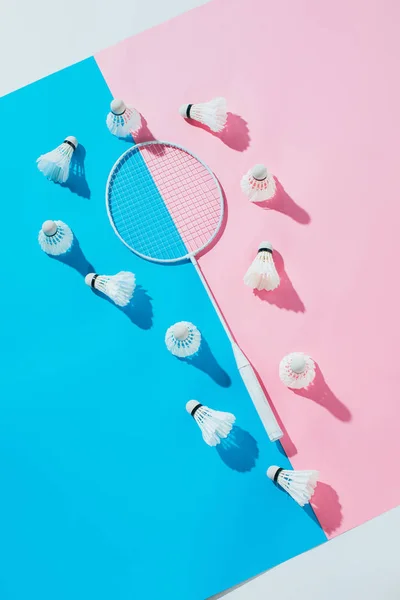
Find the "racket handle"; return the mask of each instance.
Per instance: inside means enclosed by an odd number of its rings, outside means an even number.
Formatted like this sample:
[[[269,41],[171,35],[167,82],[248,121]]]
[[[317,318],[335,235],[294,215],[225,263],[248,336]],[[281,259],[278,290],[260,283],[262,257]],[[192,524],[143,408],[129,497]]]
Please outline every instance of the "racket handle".
[[[257,376],[247,358],[236,343],[232,343],[232,347],[238,369],[248,392],[262,422],[271,441],[277,441],[284,435],[278,423],[261,386]]]

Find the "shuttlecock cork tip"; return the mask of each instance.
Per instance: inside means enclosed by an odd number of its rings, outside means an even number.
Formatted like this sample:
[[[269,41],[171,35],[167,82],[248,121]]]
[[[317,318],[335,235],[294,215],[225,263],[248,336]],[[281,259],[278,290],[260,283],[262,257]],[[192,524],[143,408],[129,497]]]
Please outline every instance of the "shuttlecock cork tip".
[[[275,466],[270,466],[267,471],[266,473],[268,477],[269,478],[273,481],[277,472],[280,468],[281,467]]]
[[[68,142],[74,146],[74,149],[76,149],[78,145],[78,141],[76,137],[74,136],[67,136],[64,141],[64,142]]]
[[[123,100],[119,99],[113,99],[113,100],[110,105],[111,111],[116,115],[120,115],[124,113],[126,109],[126,106]]]
[[[45,235],[50,237],[54,235],[57,231],[57,224],[52,220],[47,220],[43,223],[42,228],[42,230]]]
[[[259,251],[264,250],[262,249],[268,250],[272,252],[273,250],[272,244],[271,243],[267,241],[262,241],[264,242],[261,242],[258,248]]]
[[[176,323],[173,327],[173,334],[176,339],[180,341],[183,341],[187,338],[189,334],[189,330],[186,324],[181,322],[180,323]]]
[[[189,105],[187,104],[183,104],[179,109],[179,113],[182,117],[187,118],[187,110]]]
[[[201,403],[196,400],[191,400],[187,402],[186,407],[186,411],[190,414],[192,414],[193,410],[198,406],[201,405],[199,404]]]
[[[93,279],[95,275],[95,273],[90,273],[85,276],[85,281],[86,285],[91,286],[92,286]]]
[[[304,355],[300,353],[294,353],[291,359],[290,366],[293,372],[297,374],[301,373],[305,370],[306,366],[306,361]]]
[[[257,164],[252,168],[251,173],[255,180],[263,180],[267,177],[268,173],[268,171],[266,167],[262,164]]]

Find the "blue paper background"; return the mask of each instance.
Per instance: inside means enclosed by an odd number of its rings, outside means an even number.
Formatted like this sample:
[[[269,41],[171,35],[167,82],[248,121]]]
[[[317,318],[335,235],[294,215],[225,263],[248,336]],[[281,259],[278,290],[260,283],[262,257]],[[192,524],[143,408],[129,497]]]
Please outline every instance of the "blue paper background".
[[[149,263],[130,253],[115,236],[106,217],[104,194],[106,180],[113,163],[128,146],[110,135],[104,123],[111,95],[94,60],[89,59],[0,100],[3,118],[1,151],[2,254],[0,441],[0,596],[2,600],[131,600],[201,600],[314,546],[327,539],[311,513],[303,510],[264,476],[269,464],[290,465],[278,446],[269,442],[236,369],[228,340],[192,265],[166,266]],[[68,135],[75,135],[86,150],[85,177],[72,177],[72,190],[48,182],[36,169],[36,157],[59,144]],[[185,403],[193,397],[215,408],[232,412],[238,417],[233,444],[218,451],[205,445],[196,424],[185,411]],[[135,304],[125,313],[84,285],[83,275],[90,270],[88,260],[99,273],[113,274],[121,270],[133,270],[140,288],[135,292]],[[197,324],[207,341],[196,365],[188,365],[169,355],[163,343],[167,326],[184,318]],[[45,219],[61,219],[71,226],[80,243],[67,258],[72,267],[42,253],[37,242],[37,232]]]

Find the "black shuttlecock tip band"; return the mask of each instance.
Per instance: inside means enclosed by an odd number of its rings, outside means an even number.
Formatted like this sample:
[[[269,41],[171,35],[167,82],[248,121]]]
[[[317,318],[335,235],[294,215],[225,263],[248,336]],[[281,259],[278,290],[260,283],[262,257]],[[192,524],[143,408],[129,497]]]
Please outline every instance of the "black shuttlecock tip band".
[[[57,234],[58,230],[58,228],[56,228],[56,230],[53,234],[49,234],[45,233],[46,237],[50,238],[55,236]]]
[[[257,181],[261,182],[266,180],[267,178],[267,176],[266,176],[263,178],[257,178],[253,176],[253,178],[256,182]]]
[[[192,409],[191,413],[190,413],[193,418],[195,414],[199,408],[203,406],[200,402],[199,404],[198,404]]]
[[[94,290],[95,286],[95,282],[98,277],[98,274],[95,274],[92,279],[91,282],[91,286]]]
[[[194,104],[188,104],[186,111],[186,117],[189,118],[190,118],[190,112],[193,105]]]
[[[263,252],[268,252],[272,254],[273,252],[274,251],[270,248],[266,248],[262,247],[264,248],[259,248],[258,253]]]
[[[113,111],[111,111],[112,114],[116,116],[122,116],[126,111],[126,107],[122,113],[116,113]]]
[[[283,468],[278,468],[274,476],[273,480],[276,484],[278,479],[279,474],[283,471]]]
[[[73,150],[76,150],[76,146],[69,140],[64,140],[64,143],[67,144],[71,147],[72,147]]]

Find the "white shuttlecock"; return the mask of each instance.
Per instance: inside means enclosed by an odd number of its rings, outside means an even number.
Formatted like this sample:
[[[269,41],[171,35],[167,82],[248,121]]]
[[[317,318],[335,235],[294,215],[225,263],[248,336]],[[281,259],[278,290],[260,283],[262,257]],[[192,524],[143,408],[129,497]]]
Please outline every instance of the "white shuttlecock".
[[[311,357],[301,352],[295,352],[284,357],[281,361],[279,367],[279,375],[282,382],[289,388],[296,389],[306,388],[314,379],[316,374],[314,361]]]
[[[223,130],[227,121],[227,110],[225,98],[219,97],[205,103],[193,104],[185,104],[180,107],[179,111],[181,116],[188,119],[192,119],[201,123],[209,127],[213,132],[219,132]]]
[[[191,356],[197,352],[201,343],[201,334],[197,327],[189,322],[183,321],[175,324],[168,328],[165,337],[165,343],[169,351],[174,355],[182,358]]]
[[[57,183],[65,183],[68,179],[71,160],[72,156],[78,145],[77,139],[73,136],[68,136],[61,145],[52,151],[40,156],[37,160],[38,169],[50,180]]]
[[[245,275],[244,280],[245,285],[258,290],[266,290],[271,291],[277,288],[280,283],[280,278],[275,266],[273,258],[273,250],[272,246],[269,242],[265,241],[260,244],[260,245],[256,256]]]
[[[314,493],[316,487],[319,474],[317,470],[301,470],[297,471],[293,470],[285,470],[276,466],[270,466],[266,473],[269,478],[281,487],[301,506],[303,506],[309,502]]]
[[[244,175],[241,180],[241,187],[243,192],[244,192],[251,202],[260,202],[271,199],[276,194],[276,184],[275,179],[272,174],[270,174],[265,166],[261,164],[257,164]]]
[[[64,223],[61,221],[46,220],[43,224],[38,236],[39,243],[43,251],[50,255],[62,255],[69,251],[73,243],[73,234],[70,228]]]
[[[139,130],[141,123],[141,115],[135,108],[127,106],[121,99],[115,99],[111,102],[110,109],[111,109],[107,116],[106,123],[109,130],[113,135],[121,138],[125,138]]]
[[[215,446],[219,444],[222,439],[227,437],[231,431],[236,418],[233,414],[214,410],[203,405],[196,400],[190,400],[186,405],[187,412],[192,416],[199,426],[202,432],[202,436],[205,442],[210,446]]]
[[[89,273],[85,278],[85,283],[89,286],[101,292],[106,295],[118,305],[122,307],[127,306],[132,298],[135,287],[135,275],[130,272],[122,271],[113,276],[104,275],[100,275],[93,273]]]

